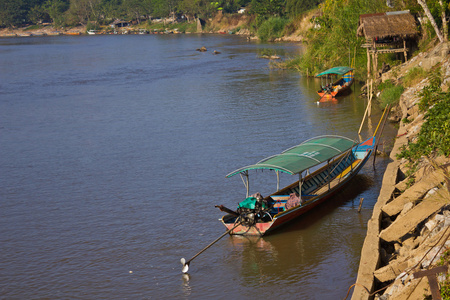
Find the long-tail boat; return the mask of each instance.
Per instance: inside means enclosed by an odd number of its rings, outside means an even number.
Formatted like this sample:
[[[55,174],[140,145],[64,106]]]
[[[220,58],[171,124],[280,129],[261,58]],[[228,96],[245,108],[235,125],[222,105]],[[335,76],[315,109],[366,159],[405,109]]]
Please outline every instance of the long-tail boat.
[[[354,81],[354,77],[353,68],[348,67],[344,66],[340,66],[332,68],[320,73],[315,76],[321,78],[321,89],[316,93],[321,97],[318,102],[323,102],[335,99],[336,96],[342,95],[350,91],[350,88]]]
[[[240,173],[247,190],[247,198],[239,204],[237,209],[233,210],[220,205],[216,207],[227,213],[220,220],[226,227],[230,234],[239,235],[253,235],[262,236],[287,223],[297,218],[318,205],[328,199],[346,184],[360,171],[371,155],[375,146],[375,135],[361,143],[345,137],[332,135],[326,135],[310,139],[277,155],[271,156],[256,163],[236,170],[225,176],[229,178]],[[269,196],[263,197],[258,193],[249,196],[249,170],[266,170],[276,171],[277,179],[277,191]],[[279,172],[300,176],[298,180],[286,187],[279,189]]]

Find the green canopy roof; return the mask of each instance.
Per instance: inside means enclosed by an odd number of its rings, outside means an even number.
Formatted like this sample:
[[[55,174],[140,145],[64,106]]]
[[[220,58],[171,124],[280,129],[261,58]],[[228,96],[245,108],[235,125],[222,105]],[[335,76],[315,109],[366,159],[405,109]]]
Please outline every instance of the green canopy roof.
[[[327,70],[315,76],[318,77],[325,75],[343,75],[355,69],[352,68],[343,66],[338,66],[340,67],[335,67]]]
[[[226,177],[230,177],[242,172],[254,169],[266,169],[284,172],[292,175],[297,174],[305,170],[327,161],[332,158],[345,152],[353,147],[357,142],[345,137],[328,135],[326,136],[321,136],[310,139],[296,146],[286,150],[280,154],[266,158],[255,164],[238,169],[228,174]]]

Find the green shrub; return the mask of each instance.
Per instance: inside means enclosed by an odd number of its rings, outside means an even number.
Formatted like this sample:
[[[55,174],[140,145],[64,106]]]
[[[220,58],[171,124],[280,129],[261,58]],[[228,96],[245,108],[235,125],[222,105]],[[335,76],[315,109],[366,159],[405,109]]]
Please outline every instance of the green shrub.
[[[440,101],[442,92],[441,91],[441,86],[442,78],[441,72],[439,68],[430,73],[429,80],[429,85],[423,88],[419,95],[421,99],[419,103],[419,108],[421,111],[425,111],[431,106],[439,101]]]
[[[387,106],[387,105],[391,105],[397,103],[399,100],[404,90],[404,87],[400,85],[395,85],[391,84],[392,85],[386,84],[386,86],[382,87],[382,91],[380,95],[380,103],[383,108]]]
[[[425,120],[422,126],[415,142],[410,143],[406,148],[405,146],[397,157],[405,158],[412,162],[416,161],[422,156],[429,156],[433,153],[448,156],[450,155],[450,92],[445,93],[441,91],[440,84],[439,69],[433,75],[429,77],[430,84],[424,88],[420,95],[421,99],[419,103],[419,107],[422,111],[426,111],[424,118]]]
[[[263,22],[256,33],[261,41],[271,41],[282,36],[285,26],[288,24],[289,20],[284,18],[276,17],[272,17]]]

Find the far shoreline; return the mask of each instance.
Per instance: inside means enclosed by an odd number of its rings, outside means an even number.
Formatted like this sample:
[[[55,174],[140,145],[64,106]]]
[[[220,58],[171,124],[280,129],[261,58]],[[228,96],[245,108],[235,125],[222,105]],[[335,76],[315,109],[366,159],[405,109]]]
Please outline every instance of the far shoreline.
[[[16,28],[6,28],[0,29],[0,38],[19,37],[57,36],[63,35],[64,36],[73,36],[90,35],[86,26],[79,26],[67,28],[58,28],[51,25],[41,25],[43,26],[35,29],[35,26],[31,26]],[[123,35],[164,34],[213,34],[234,35],[243,36],[250,40],[259,40],[258,37],[251,34],[245,30],[241,30],[233,33],[232,30],[227,30],[221,29],[213,31],[191,32],[182,32],[175,30],[157,30],[151,31],[145,28],[133,27],[124,27],[115,29],[111,28],[96,30],[94,35]],[[297,32],[297,33],[288,36],[284,36],[276,39],[271,42],[297,42],[299,43],[304,42],[304,37]]]

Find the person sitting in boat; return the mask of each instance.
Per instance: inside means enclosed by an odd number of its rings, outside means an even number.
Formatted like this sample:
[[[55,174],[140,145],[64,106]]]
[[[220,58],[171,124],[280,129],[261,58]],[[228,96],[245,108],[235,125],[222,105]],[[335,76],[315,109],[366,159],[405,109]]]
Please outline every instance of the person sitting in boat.
[[[272,207],[274,202],[275,202],[270,196],[266,198],[265,198],[258,192],[249,196],[258,199],[256,200],[263,203],[263,207],[270,208]]]
[[[285,205],[285,209],[287,210],[296,206],[301,205],[301,199],[298,195],[297,193],[291,193],[290,196]]]

